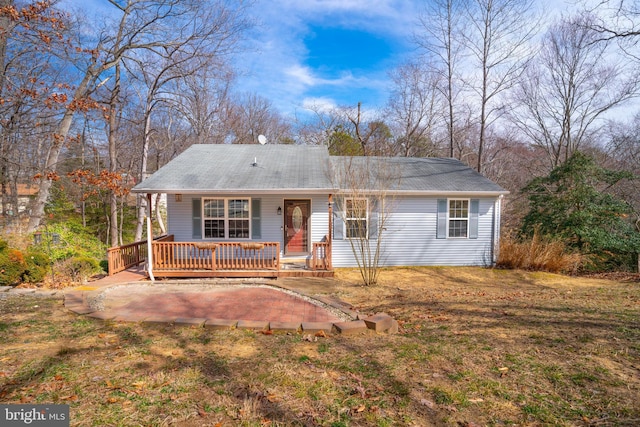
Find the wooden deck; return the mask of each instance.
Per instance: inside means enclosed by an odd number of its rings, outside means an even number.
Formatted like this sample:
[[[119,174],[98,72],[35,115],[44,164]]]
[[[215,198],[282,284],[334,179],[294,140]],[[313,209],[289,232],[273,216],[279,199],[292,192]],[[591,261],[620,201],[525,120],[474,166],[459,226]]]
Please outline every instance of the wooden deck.
[[[331,266],[330,245],[326,240],[313,244],[313,250],[309,257],[297,259],[293,263],[291,259],[280,259],[280,242],[175,242],[172,236],[166,236],[152,242],[152,272],[154,277],[191,278],[223,277],[230,278],[255,277],[267,278],[290,277],[333,277],[333,271]],[[110,275],[142,263],[148,262],[146,240],[119,247],[109,249],[108,254]]]

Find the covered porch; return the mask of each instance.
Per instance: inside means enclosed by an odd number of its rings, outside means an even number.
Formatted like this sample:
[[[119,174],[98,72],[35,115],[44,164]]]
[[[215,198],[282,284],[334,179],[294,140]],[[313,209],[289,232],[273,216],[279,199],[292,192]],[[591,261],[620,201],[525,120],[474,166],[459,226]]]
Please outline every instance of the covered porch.
[[[144,264],[150,277],[175,278],[240,277],[266,277],[270,278],[291,277],[333,277],[330,242],[327,237],[321,242],[314,242],[311,254],[305,257],[281,257],[280,242],[176,242],[173,235],[166,235],[153,240],[150,243],[146,240],[111,248],[107,251],[110,276],[122,271]]]

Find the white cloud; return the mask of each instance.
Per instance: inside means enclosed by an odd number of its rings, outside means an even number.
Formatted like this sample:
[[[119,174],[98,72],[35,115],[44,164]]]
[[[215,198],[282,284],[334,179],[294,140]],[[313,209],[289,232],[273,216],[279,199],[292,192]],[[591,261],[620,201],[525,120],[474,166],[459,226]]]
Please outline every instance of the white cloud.
[[[321,86],[329,86],[340,87],[348,85],[352,87],[363,87],[370,86],[376,83],[365,76],[356,78],[350,71],[344,72],[340,77],[333,79],[321,78],[316,75],[311,67],[304,66],[297,64],[287,68],[283,71],[285,75],[293,79],[290,83],[294,85],[297,83],[310,88]]]
[[[292,66],[285,69],[284,74],[307,86],[315,86],[320,81],[312,74],[312,70],[308,67],[302,66],[298,64]]]
[[[302,104],[302,108],[306,110],[315,111],[323,113],[328,113],[337,108],[337,103],[333,99],[325,97],[308,97],[303,100]]]

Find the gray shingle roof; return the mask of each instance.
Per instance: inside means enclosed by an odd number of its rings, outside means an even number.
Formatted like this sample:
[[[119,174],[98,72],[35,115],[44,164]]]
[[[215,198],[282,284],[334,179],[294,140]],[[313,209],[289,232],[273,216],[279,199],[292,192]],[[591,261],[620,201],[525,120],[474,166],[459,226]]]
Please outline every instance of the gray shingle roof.
[[[504,194],[509,193],[507,191],[463,163],[453,158],[376,157],[354,157],[332,156],[331,161],[337,184],[340,188],[346,189],[358,187],[368,190],[392,190],[397,192],[416,193],[473,193]],[[361,171],[370,171],[365,174]],[[345,177],[356,177],[351,179]]]
[[[249,145],[201,144],[192,146],[142,182],[134,187],[133,192],[152,193],[180,193],[272,191],[290,190],[311,192],[316,191],[328,191],[333,188],[327,173],[329,161],[327,147],[315,146],[281,145]]]
[[[134,188],[133,192],[148,193],[208,193],[275,192],[307,193],[334,192],[340,187],[348,190],[353,184],[345,181],[345,168],[361,171],[369,171],[364,179],[359,171],[358,186],[366,190],[390,189],[397,192],[414,193],[466,193],[504,194],[508,192],[458,160],[448,158],[356,157],[329,156],[327,148],[322,146],[282,145],[245,145],[203,144],[192,146]]]

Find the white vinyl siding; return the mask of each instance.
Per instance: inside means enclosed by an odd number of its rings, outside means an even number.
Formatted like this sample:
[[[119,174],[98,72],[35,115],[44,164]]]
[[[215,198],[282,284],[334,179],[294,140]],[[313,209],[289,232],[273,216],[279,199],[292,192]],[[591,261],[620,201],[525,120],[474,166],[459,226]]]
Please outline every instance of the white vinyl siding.
[[[478,199],[477,237],[464,239],[454,238],[436,239],[438,210],[438,198],[411,196],[413,197],[398,197],[385,203],[385,210],[390,213],[382,232],[382,265],[388,266],[491,265],[493,261],[495,237],[499,230],[499,212],[495,209],[500,205],[497,198],[482,198]],[[306,198],[299,195],[272,195],[250,194],[230,199],[251,199],[260,199],[260,221],[261,237],[252,239],[253,241],[280,242],[282,251],[284,244],[284,234],[282,230],[285,215],[277,215],[278,206],[284,208],[284,199],[311,199],[310,242],[320,242],[328,234],[328,195],[316,195]],[[200,194],[191,196],[184,194],[181,202],[176,202],[173,197],[168,197],[168,232],[175,236],[175,241],[200,241],[192,236],[192,198],[224,198],[213,195]],[[332,259],[334,267],[354,267],[356,264],[349,240],[333,239]],[[473,208],[470,203],[470,215]],[[242,241],[247,239],[229,239]]]
[[[183,195],[181,202],[176,202],[174,197],[169,197],[167,205],[167,225],[168,233],[173,234],[175,241],[187,242],[203,240],[193,236],[192,225],[193,221],[192,212],[192,200],[221,199],[227,198],[235,200],[242,199],[250,199],[251,232],[251,241],[264,242],[280,242],[282,251],[284,244],[284,236],[283,227],[285,214],[277,215],[278,206],[284,209],[284,199],[311,200],[311,208],[309,229],[311,242],[320,242],[328,233],[328,195],[315,195],[308,197],[297,195],[266,195],[258,194],[242,195],[242,197],[219,197],[215,195],[197,194],[199,195]],[[260,204],[260,212],[251,213],[251,209],[255,207],[256,199]],[[260,237],[256,237],[254,228],[256,221],[259,222]],[[247,239],[237,238],[229,238],[228,241],[244,241]],[[206,239],[223,241],[224,239]]]
[[[493,252],[494,234],[493,229],[496,198],[480,198],[479,203],[477,239],[447,238],[437,239],[438,198],[414,197],[398,197],[385,204],[389,216],[385,221],[382,233],[382,245],[381,262],[383,266],[465,266],[472,265],[487,266],[493,264]],[[349,240],[337,240],[333,239],[333,267],[355,267],[356,263]]]

